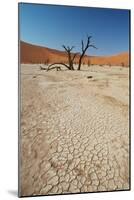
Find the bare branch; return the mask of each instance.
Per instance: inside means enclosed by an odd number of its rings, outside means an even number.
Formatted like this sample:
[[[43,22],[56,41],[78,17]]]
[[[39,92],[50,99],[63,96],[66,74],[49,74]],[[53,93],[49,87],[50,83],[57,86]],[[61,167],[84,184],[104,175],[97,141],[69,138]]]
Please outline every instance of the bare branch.
[[[99,49],[94,45],[89,45],[89,47],[94,47],[92,48]]]
[[[67,46],[67,47],[64,45],[61,46],[68,52],[71,52],[74,47],[74,46],[71,47]]]
[[[59,62],[51,64],[50,64],[47,69],[48,72],[51,68],[50,67],[54,65],[59,64],[64,66],[68,69],[71,70],[71,68],[67,65],[63,63],[59,63],[61,62],[57,63]]]
[[[75,57],[79,54],[77,53],[76,52],[73,56],[72,61],[74,61]]]
[[[68,53],[68,50],[65,45],[62,45],[62,46]]]
[[[92,36],[87,36],[89,42],[90,44],[91,40]]]
[[[90,41],[92,37],[93,36],[89,36],[87,33],[87,39],[88,37]]]
[[[83,59],[88,48],[91,47],[97,49],[95,46],[96,45],[91,44],[91,40],[92,36],[88,36],[87,34],[87,41],[85,47],[84,44],[83,39],[81,43],[82,45],[81,50],[82,48],[82,52],[80,56],[79,61],[78,69],[76,70],[80,70],[82,62],[82,58]]]
[[[75,47],[76,46],[72,46],[70,49],[71,52]]]
[[[47,70],[47,68],[40,66],[40,70]]]
[[[83,40],[81,41],[82,45],[82,53],[84,50],[84,44]]]
[[[61,67],[57,66],[55,66],[50,68],[46,71],[49,71],[53,69],[57,69],[55,70],[59,71],[61,70]]]

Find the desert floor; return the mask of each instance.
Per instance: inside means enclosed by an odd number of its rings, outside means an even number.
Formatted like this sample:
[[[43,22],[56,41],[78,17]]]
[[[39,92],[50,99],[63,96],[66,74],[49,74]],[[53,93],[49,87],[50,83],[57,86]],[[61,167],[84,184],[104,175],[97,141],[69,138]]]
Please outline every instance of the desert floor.
[[[20,68],[21,72],[21,120],[20,143],[20,155],[21,159],[20,168],[20,176],[21,196],[54,194],[88,192],[120,190],[129,189],[129,68],[102,66],[104,67],[95,66],[87,67],[83,67],[81,71],[57,71],[53,70],[47,72],[40,69],[39,65],[21,64]],[[91,75],[93,78],[86,78]]]

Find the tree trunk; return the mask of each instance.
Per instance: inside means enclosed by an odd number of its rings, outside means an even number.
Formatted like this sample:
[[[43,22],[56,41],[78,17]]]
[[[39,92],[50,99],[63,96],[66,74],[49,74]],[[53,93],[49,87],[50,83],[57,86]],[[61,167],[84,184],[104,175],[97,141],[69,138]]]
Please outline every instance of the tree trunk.
[[[82,44],[82,53],[79,59],[79,64],[78,64],[78,67],[77,70],[80,70],[81,69],[82,60],[83,59],[86,52],[89,47],[92,47],[96,49],[98,49],[93,44],[92,45],[90,40],[91,40],[92,36],[89,36],[87,37],[87,43],[86,43],[86,46],[84,44],[83,40],[81,41],[81,44]],[[85,47],[84,47],[85,46]]]
[[[68,55],[68,62],[70,70],[74,70],[73,63],[74,59],[77,54],[78,53],[74,54],[73,58],[71,52],[74,47],[73,45],[70,49],[69,45],[67,48],[64,44],[63,47],[67,53]]]
[[[79,60],[78,69],[76,70],[80,70],[81,68],[82,58],[81,56]]]

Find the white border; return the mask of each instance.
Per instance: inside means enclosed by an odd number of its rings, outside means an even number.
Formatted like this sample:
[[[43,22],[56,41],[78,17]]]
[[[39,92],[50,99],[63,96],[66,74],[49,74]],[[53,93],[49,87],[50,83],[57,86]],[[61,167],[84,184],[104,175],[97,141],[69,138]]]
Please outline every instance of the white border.
[[[17,198],[16,196],[18,180],[17,164],[18,148],[18,137],[17,133],[18,119],[18,80],[18,40],[17,42],[18,34],[17,9],[17,1],[13,0],[1,0],[0,11],[0,55],[1,60],[0,65],[0,200],[11,200]],[[59,5],[64,3],[64,5],[75,5],[84,6],[99,7],[120,8],[131,9],[132,39],[131,37],[132,50],[131,52],[134,56],[134,41],[133,37],[134,33],[133,31],[134,19],[134,7],[133,0],[64,0],[64,2],[60,0],[23,0],[23,2],[44,3],[51,4],[55,4]],[[34,197],[40,199],[58,199],[56,200],[64,199],[68,199],[79,200],[84,198],[86,200],[91,199],[108,200],[115,199],[113,200],[120,199],[124,200],[129,199],[134,199],[134,168],[133,153],[131,161],[132,167],[132,186],[131,184],[132,191],[103,193],[92,193],[86,194],[57,196],[39,197]],[[132,74],[132,101],[133,103],[134,90],[133,92],[134,82],[133,76],[134,72],[133,65],[134,61],[134,57],[132,57],[132,64],[131,68]],[[134,111],[132,102],[132,129],[132,153],[134,150],[133,144],[134,138],[133,133],[134,128],[133,117]]]

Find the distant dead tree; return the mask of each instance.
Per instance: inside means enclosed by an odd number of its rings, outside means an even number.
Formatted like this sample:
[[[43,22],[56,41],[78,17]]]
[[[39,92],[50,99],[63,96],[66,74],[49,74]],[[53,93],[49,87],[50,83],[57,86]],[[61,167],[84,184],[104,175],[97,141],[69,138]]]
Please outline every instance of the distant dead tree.
[[[121,65],[123,67],[126,65],[122,62]]]
[[[108,67],[111,67],[111,63],[107,64],[110,66]]]
[[[85,46],[83,40],[81,42],[82,47],[80,48],[82,48],[82,52],[80,56],[77,70],[80,70],[81,68],[82,61],[88,48],[92,47],[93,48],[97,49],[95,45],[91,44],[91,40],[92,36],[87,36],[87,41]]]
[[[90,67],[91,63],[89,59],[87,63],[88,67]]]
[[[47,58],[44,63],[46,65],[48,65],[50,61],[49,62],[49,58]]]

